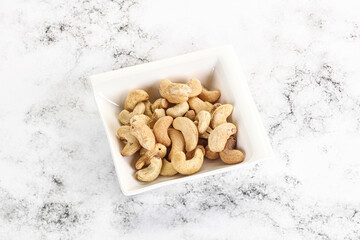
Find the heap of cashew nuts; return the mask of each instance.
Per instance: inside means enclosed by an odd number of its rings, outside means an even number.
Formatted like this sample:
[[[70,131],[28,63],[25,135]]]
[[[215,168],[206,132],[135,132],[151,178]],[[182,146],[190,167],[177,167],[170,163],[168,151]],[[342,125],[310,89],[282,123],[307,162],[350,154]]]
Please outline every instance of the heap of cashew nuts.
[[[205,88],[198,79],[192,78],[186,84],[174,83],[167,79],[160,80],[159,90],[161,97],[151,104],[148,93],[143,90],[132,90],[128,95],[125,101],[124,108],[117,117],[122,125],[117,132],[117,136],[126,143],[120,154],[124,156],[131,156],[140,150],[140,156],[135,165],[136,171],[136,178],[141,181],[154,181],[159,175],[166,176],[172,176],[178,173],[188,175],[198,172],[203,164],[204,156],[209,159],[220,159],[227,164],[241,163],[244,159],[244,155],[242,151],[235,149],[236,141],[234,135],[237,131],[237,127],[233,124],[226,121],[231,114],[234,107],[230,104],[221,104],[217,102],[221,94],[219,90],[210,91]]]

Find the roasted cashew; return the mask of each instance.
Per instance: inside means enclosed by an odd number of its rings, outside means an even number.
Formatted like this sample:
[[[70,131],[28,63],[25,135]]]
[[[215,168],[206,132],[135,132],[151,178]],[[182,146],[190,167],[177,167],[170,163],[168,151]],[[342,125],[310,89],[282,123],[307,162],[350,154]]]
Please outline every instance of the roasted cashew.
[[[124,108],[129,111],[132,111],[136,105],[140,102],[145,101],[149,99],[149,96],[147,92],[143,90],[132,90],[127,96],[125,101]]]
[[[213,112],[211,120],[211,124],[212,128],[215,128],[223,123],[226,123],[227,121],[226,119],[230,116],[233,110],[233,106],[230,104],[225,104],[220,106]]]
[[[154,148],[151,150],[146,151],[137,161],[135,164],[135,168],[138,169],[144,168],[143,167],[144,165],[148,165],[150,163],[150,159],[154,156],[157,155],[161,157],[161,158],[165,157],[167,150],[167,148],[163,145],[159,143],[156,143]]]
[[[164,98],[159,98],[151,105],[151,109],[153,113],[155,110],[156,109],[161,109],[159,108],[166,109],[167,109],[169,105],[168,101]]]
[[[187,175],[192,174],[200,170],[201,167],[203,163],[204,154],[202,150],[198,147],[195,151],[194,157],[190,160],[186,160],[186,156],[183,152],[179,151],[177,152],[173,155],[172,164],[173,168],[180,173],[184,175]]]
[[[214,105],[213,103],[213,107],[210,112],[212,115],[213,113],[216,109],[222,105],[221,103],[215,103]]]
[[[202,86],[202,90],[200,94],[198,96],[201,100],[206,101],[212,103],[216,102],[220,97],[221,96],[221,92],[218,90],[211,91],[207,90],[204,86]]]
[[[153,127],[153,132],[155,136],[157,142],[162,144],[168,147],[171,145],[171,140],[168,135],[168,129],[172,123],[173,122],[173,118],[170,116],[164,116],[157,120]]]
[[[183,103],[176,104],[176,105],[166,110],[166,114],[174,118],[183,116],[189,109],[189,106],[187,102],[183,102]]]
[[[143,116],[149,118],[145,115],[136,115],[131,118],[130,122],[131,126],[130,131],[131,134],[136,137],[142,147],[147,149],[150,150],[154,148],[155,144],[155,137],[152,131],[148,125],[144,124]]]
[[[184,152],[185,148],[185,141],[183,136],[181,132],[175,129],[171,128],[168,129],[168,134],[170,138],[172,143],[171,148],[171,150],[169,154],[169,159],[171,160],[173,155],[175,152],[180,151]]]
[[[186,117],[193,121],[195,120],[195,118],[196,114],[194,110],[189,110],[185,113],[184,117]]]
[[[193,122],[189,119],[185,117],[178,117],[174,119],[173,123],[173,127],[178,130],[181,131],[183,136],[185,140],[186,146],[186,151],[190,151],[194,149],[197,145],[198,139],[198,132],[197,128]]]
[[[199,134],[203,134],[207,129],[209,126],[211,118],[211,114],[207,111],[203,111],[205,110],[201,111],[196,115],[195,121],[196,119],[198,122],[198,128]]]
[[[161,108],[159,109],[155,109],[151,118],[150,125],[150,126],[152,129],[154,125],[157,121],[159,119],[162,117],[163,117],[167,114],[165,114],[165,110]]]
[[[239,163],[243,161],[245,156],[244,155],[242,151],[233,148],[236,146],[236,139],[234,136],[230,136],[226,143],[225,148],[224,150],[220,152],[220,157],[223,162],[227,164],[234,164]]]
[[[198,145],[195,149],[191,151],[186,153],[185,156],[186,154],[186,159],[192,159],[194,157],[196,150],[197,149],[201,149],[204,155],[205,155],[205,150],[204,146],[200,145]]]
[[[187,82],[186,86],[187,84],[191,89],[191,91],[189,95],[189,99],[191,97],[195,97],[199,95],[202,91],[202,87],[201,83],[198,79],[194,78],[192,78]]]
[[[219,157],[219,153],[217,152],[212,152],[209,147],[210,146],[206,146],[205,149],[205,157],[209,159],[218,159]]]
[[[210,112],[212,111],[213,105],[211,103],[202,101],[201,99],[197,97],[192,97],[194,98],[190,98],[188,101],[190,108],[193,109],[196,113],[197,115],[200,111],[204,110]]]
[[[129,124],[131,118],[136,115],[143,114],[145,110],[145,104],[143,102],[139,102],[135,107],[133,111],[131,112],[125,109],[120,112],[118,116],[118,120],[119,120],[121,124],[125,125]]]
[[[138,180],[147,182],[155,180],[159,175],[162,167],[162,161],[161,159],[157,154],[150,159],[150,164],[147,168],[139,170],[136,173],[136,177]]]
[[[134,136],[130,134],[130,126],[122,126],[118,129],[117,134],[117,135],[122,142],[123,140],[126,144],[120,153],[124,156],[130,156],[137,152],[141,147],[140,143],[138,141]]]
[[[229,137],[237,132],[237,129],[235,125],[231,123],[223,123],[215,128],[210,134],[208,140],[208,145],[210,150],[214,152],[220,152],[225,149],[225,145]]]
[[[145,104],[145,109],[144,114],[149,117],[151,118],[152,116],[152,111],[151,107],[152,105],[150,101],[148,100],[144,102]]]
[[[139,152],[139,155],[142,156],[148,151],[150,151],[144,148],[141,148]]]
[[[161,176],[173,176],[178,173],[173,167],[171,162],[167,161],[164,157],[162,160],[162,167],[160,173]]]
[[[137,121],[138,123],[142,122],[141,123],[146,125],[149,126],[151,121],[151,119],[147,116],[143,114],[139,114],[141,115],[135,115],[131,118],[130,119],[130,126],[132,123],[133,122]]]
[[[159,89],[160,95],[168,100],[169,102],[174,103],[179,103],[186,102],[188,99],[191,92],[191,89],[188,85],[179,83],[173,83],[169,80],[168,79],[164,79],[160,81],[159,85]]]

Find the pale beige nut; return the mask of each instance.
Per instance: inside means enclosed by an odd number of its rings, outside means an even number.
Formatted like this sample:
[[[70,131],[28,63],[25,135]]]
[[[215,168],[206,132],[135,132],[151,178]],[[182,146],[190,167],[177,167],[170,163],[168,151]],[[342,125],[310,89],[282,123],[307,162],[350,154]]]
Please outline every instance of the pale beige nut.
[[[227,118],[230,116],[233,111],[233,106],[230,104],[225,104],[220,106],[213,112],[211,120],[211,124],[212,128],[215,128],[220,125],[227,122]]]
[[[203,111],[205,110],[201,111],[196,115],[195,121],[196,120],[198,121],[198,125],[197,126],[199,134],[203,134],[207,129],[209,126],[211,118],[211,114],[207,111]]]
[[[222,161],[227,164],[234,164],[239,163],[243,161],[245,157],[243,152],[234,148],[236,145],[236,139],[234,136],[230,136],[228,139],[224,150],[219,153],[221,154],[219,154]]]
[[[157,120],[153,127],[153,132],[155,136],[156,141],[168,147],[171,145],[171,140],[169,136],[168,135],[168,129],[172,123],[173,122],[173,118],[170,116],[164,116]]]
[[[121,124],[125,125],[129,124],[131,118],[136,115],[143,114],[145,110],[145,104],[143,102],[139,102],[135,107],[133,111],[131,112],[125,109],[120,112],[118,116],[118,120],[119,120]]]
[[[201,93],[198,96],[201,100],[206,101],[211,103],[215,103],[220,97],[221,96],[221,92],[218,90],[216,90],[210,91],[203,86],[202,89]]]
[[[162,158],[161,160],[160,156],[154,155],[150,160],[150,165],[147,167],[136,172],[136,178],[141,181],[147,182],[155,180],[159,175],[162,167]]]
[[[146,151],[137,161],[135,164],[135,168],[138,169],[140,169],[149,164],[152,157],[156,155],[160,156],[161,158],[165,157],[167,150],[167,148],[163,145],[159,143],[156,143],[154,148],[151,150]]]
[[[152,129],[154,125],[157,121],[159,119],[162,117],[164,117],[166,114],[164,109],[160,108],[161,109],[155,109],[151,118],[150,125],[150,126]]]
[[[222,105],[221,103],[216,103],[212,105],[214,106],[213,107],[211,111],[210,112],[212,115],[213,113],[216,109]]]
[[[168,134],[170,138],[172,143],[171,148],[171,150],[169,154],[169,159],[171,160],[174,153],[179,151],[184,152],[185,150],[185,141],[183,136],[181,132],[175,129],[171,128],[168,129]]]
[[[161,109],[159,108],[166,109],[167,109],[169,105],[168,101],[164,98],[159,98],[151,105],[151,109],[153,113],[155,110],[156,109]]]
[[[202,86],[200,81],[196,78],[192,78],[187,82],[186,86],[187,84],[191,89],[191,91],[189,95],[189,99],[191,97],[195,97],[199,95],[200,93],[201,95],[202,90]]]
[[[129,111],[132,111],[139,102],[145,101],[149,99],[149,96],[147,92],[143,90],[132,90],[127,96],[125,101],[124,108]]]
[[[136,115],[131,118],[130,122],[131,126],[130,131],[131,134],[136,137],[142,147],[147,149],[150,150],[154,148],[155,144],[155,137],[152,131],[148,125],[144,124],[144,122],[141,117],[141,119],[138,119],[142,116],[148,117],[145,115]]]
[[[126,144],[120,153],[124,156],[130,156],[137,152],[141,147],[140,143],[138,141],[134,136],[130,134],[130,126],[122,126],[118,129],[117,134],[117,135],[121,141],[125,142]]]
[[[208,145],[210,150],[214,152],[220,152],[225,149],[225,145],[229,137],[237,132],[237,129],[235,125],[231,123],[223,123],[215,128],[210,134],[208,140]]]
[[[140,123],[145,125],[150,126],[151,119],[147,116],[143,114],[138,114],[140,115],[134,115],[130,120],[130,126],[132,123],[133,122],[137,121],[139,125]]]
[[[144,148],[141,148],[139,152],[139,155],[142,156],[148,151],[150,151]]]
[[[219,157],[219,153],[217,152],[212,152],[209,147],[210,146],[206,146],[205,149],[205,157],[209,159],[218,159]]]
[[[161,176],[173,176],[177,174],[178,172],[173,168],[172,163],[168,161],[164,158],[162,160],[162,167],[160,173]]]
[[[174,118],[183,116],[189,109],[189,106],[187,102],[183,102],[183,103],[176,104],[176,105],[172,107],[167,109],[166,112],[167,115],[172,117]]]
[[[200,134],[199,135],[200,138],[204,139],[208,139],[210,135],[210,133],[214,130],[210,127],[208,127],[204,133]]]
[[[186,151],[190,151],[194,149],[197,145],[198,139],[198,132],[197,128],[193,122],[189,119],[185,117],[178,117],[174,119],[173,123],[173,127],[178,130],[181,131],[184,138],[185,139]]]
[[[201,111],[205,110],[206,111],[211,112],[213,105],[211,103],[202,101],[201,99],[197,97],[192,97],[194,98],[190,98],[188,101],[190,108],[194,110],[196,113],[197,114]]]
[[[152,105],[150,101],[148,100],[144,102],[145,106],[145,109],[144,114],[149,117],[151,118],[152,116],[152,111],[151,107]]]
[[[173,83],[169,80],[168,79],[164,79],[160,81],[159,85],[159,89],[160,95],[168,100],[169,102],[174,103],[179,103],[186,102],[189,98],[189,94],[191,93],[191,89],[188,85],[179,83]]]
[[[186,159],[190,159],[194,157],[196,150],[197,149],[201,149],[204,155],[205,155],[205,150],[204,146],[200,145],[198,145],[195,149],[191,151],[186,153],[185,156],[186,154]]]
[[[189,175],[198,172],[202,166],[204,157],[204,155],[203,151],[199,148],[198,147],[195,151],[194,157],[192,159],[186,160],[186,156],[183,152],[179,151],[174,154],[173,157],[172,161],[172,165],[176,171],[177,171],[181,174],[185,175]]]
[[[189,110],[185,113],[184,117],[186,117],[193,121],[195,120],[196,114],[194,110]]]

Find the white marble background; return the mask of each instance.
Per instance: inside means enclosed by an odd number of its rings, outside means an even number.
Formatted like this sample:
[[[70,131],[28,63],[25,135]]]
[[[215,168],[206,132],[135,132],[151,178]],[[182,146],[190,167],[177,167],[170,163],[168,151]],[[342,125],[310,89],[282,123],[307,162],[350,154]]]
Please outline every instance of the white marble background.
[[[242,1],[230,0],[214,1],[66,0],[0,0],[0,239],[360,239],[360,1]],[[92,95],[87,77],[92,74],[150,61],[223,44],[232,44],[236,49],[276,155],[275,161],[248,169],[209,177],[196,181],[163,188],[133,197],[123,196],[118,185],[106,137]]]

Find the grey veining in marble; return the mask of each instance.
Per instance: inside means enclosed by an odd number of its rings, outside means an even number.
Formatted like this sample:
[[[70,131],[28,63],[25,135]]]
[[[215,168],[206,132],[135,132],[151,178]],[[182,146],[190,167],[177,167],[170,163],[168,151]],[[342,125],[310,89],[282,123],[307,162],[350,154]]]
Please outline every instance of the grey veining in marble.
[[[26,0],[10,1],[0,1],[0,239],[360,239],[360,18],[358,1],[204,1],[184,1],[88,0],[68,1]],[[123,196],[118,185],[106,137],[92,95],[87,77],[93,74],[138,64],[223,44],[232,44],[236,50],[276,155],[273,161],[248,168],[160,189],[132,197]]]

